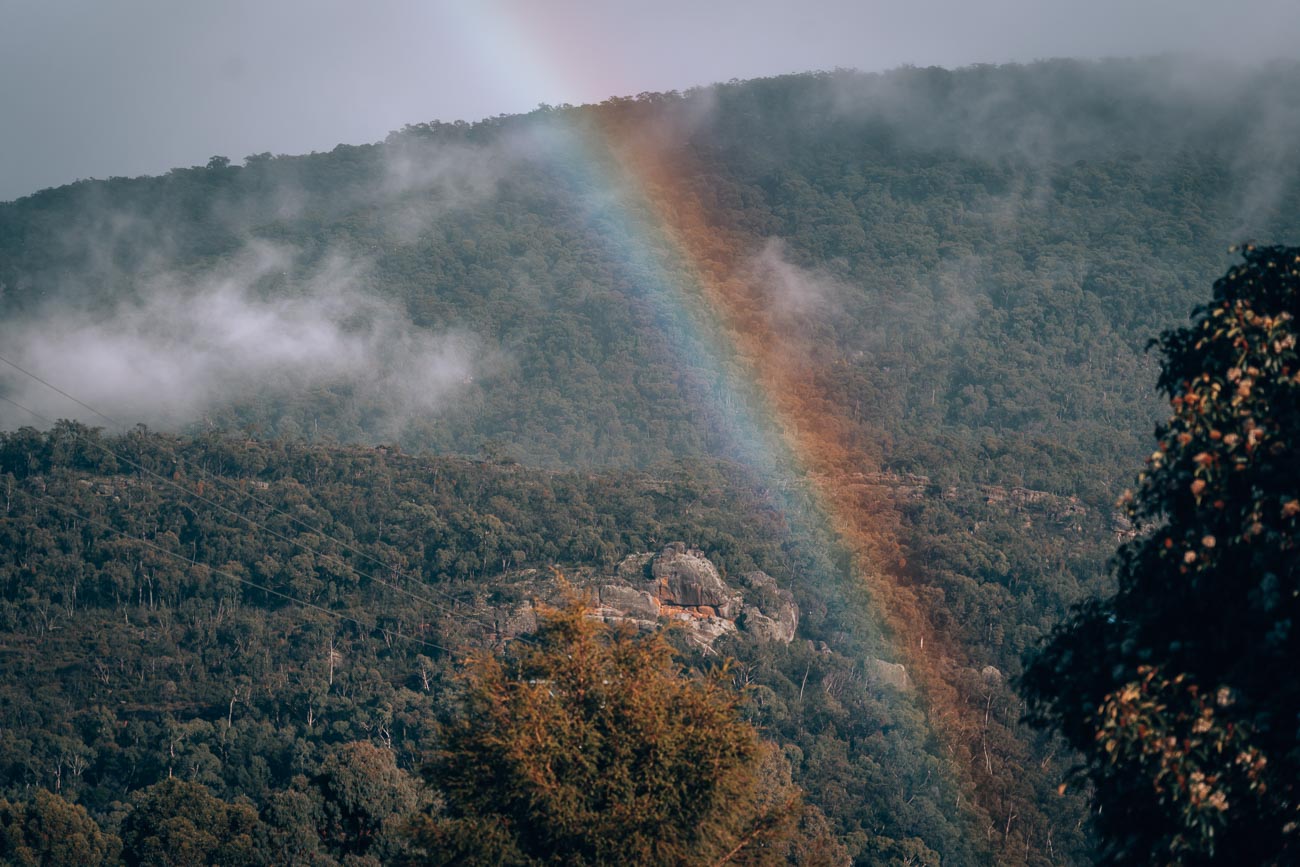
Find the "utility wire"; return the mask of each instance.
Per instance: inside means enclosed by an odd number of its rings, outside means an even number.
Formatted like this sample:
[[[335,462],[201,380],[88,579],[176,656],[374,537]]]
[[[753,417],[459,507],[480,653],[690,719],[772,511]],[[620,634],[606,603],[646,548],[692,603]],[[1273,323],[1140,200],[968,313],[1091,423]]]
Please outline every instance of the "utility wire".
[[[125,431],[126,426],[73,396],[34,373],[1,356],[0,361],[82,407],[94,413],[114,425]],[[17,406],[13,401],[8,401]]]
[[[331,540],[341,547],[391,571],[403,579],[429,589],[457,604],[464,604],[462,600],[436,586],[426,585],[365,551],[318,528],[246,491],[241,491],[233,482],[211,473],[205,469],[190,462],[178,459],[199,472],[205,477],[242,495],[277,514],[287,518],[299,526]],[[0,355],[0,362],[5,364],[108,422],[124,433],[128,430],[127,425],[92,406],[45,379]],[[52,424],[49,420],[29,409],[22,407],[27,412]],[[14,405],[19,405],[5,398]]]
[[[80,438],[118,460],[158,480],[163,483],[216,509],[244,521],[253,527],[282,541],[300,548],[325,561],[335,563],[357,575],[456,617],[461,617],[491,632],[497,632],[496,628],[426,596],[419,594],[360,570],[335,555],[321,552],[296,539],[287,536],[247,516],[190,489],[118,453],[99,441],[90,439],[79,433]],[[23,405],[4,395],[0,395],[0,399],[51,425],[56,423],[42,414]],[[514,636],[511,640],[517,640],[530,645],[534,642],[522,636]],[[0,359],[23,372],[27,372],[4,359]],[[320,532],[321,536],[332,539],[327,533]],[[50,385],[62,395],[67,393]],[[108,418],[92,408],[93,412],[103,417]],[[78,401],[79,405],[87,406]]]
[[[419,601],[452,613],[456,612],[436,601],[382,580],[356,569],[336,556],[320,552],[300,542],[264,525],[249,517],[190,489],[163,475],[119,454],[103,444],[78,433],[80,438],[118,460],[144,473],[177,490],[227,514],[231,515],[284,542],[301,548],[327,561],[336,563],[360,576],[397,591]],[[49,418],[0,394],[0,399],[29,413],[48,424],[55,424]]]
[[[444,646],[393,630],[379,626],[377,622],[368,624],[354,617],[298,598],[290,594],[263,585],[214,566],[202,564],[211,572],[241,584],[358,626],[368,632],[379,631],[428,648],[455,655],[454,651]],[[190,558],[160,546],[146,539],[134,536],[107,523],[91,518],[47,495],[34,494],[20,488],[20,492],[34,500],[47,503],[53,507],[67,513],[89,525],[95,526],[181,562],[193,565]]]

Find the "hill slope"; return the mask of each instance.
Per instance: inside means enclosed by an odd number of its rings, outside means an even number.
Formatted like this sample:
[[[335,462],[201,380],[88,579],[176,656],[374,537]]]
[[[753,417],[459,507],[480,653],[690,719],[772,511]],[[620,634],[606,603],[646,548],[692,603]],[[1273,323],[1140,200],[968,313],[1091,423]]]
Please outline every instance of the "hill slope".
[[[84,182],[0,205],[0,345],[5,356],[119,419],[199,434],[193,439],[127,438],[166,476],[176,452],[222,476],[286,485],[275,494],[414,573],[417,584],[470,595],[516,567],[611,568],[620,558],[676,539],[701,546],[726,573],[761,568],[793,591],[805,615],[788,654],[742,649],[771,698],[760,717],[802,756],[796,775],[865,861],[875,840],[919,840],[950,863],[1050,863],[1087,857],[1077,801],[1056,798],[1053,748],[1016,727],[1021,707],[1004,680],[1069,604],[1099,587],[1115,531],[1110,505],[1136,464],[1155,410],[1146,340],[1186,315],[1242,237],[1279,241],[1299,234],[1300,188],[1294,166],[1300,68],[1198,70],[1177,61],[1059,63],[1026,66],[793,76],[461,124],[412,125],[381,143],[298,157],[255,156],[150,178]],[[111,556],[83,524],[39,510],[5,514],[6,532],[25,542],[3,572],[11,654],[48,646],[9,694],[62,728],[100,698],[39,696],[60,658],[86,676],[96,655],[67,642],[100,633],[124,644],[122,672],[225,613],[228,593],[198,563],[259,577],[361,620],[377,681],[339,700],[335,734],[301,738],[316,745],[372,736],[352,727],[380,682],[411,678],[411,660],[384,662],[371,588],[236,525],[208,529],[212,508],[144,498],[76,430],[7,438],[6,472],[19,502],[35,474],[84,506],[103,487],[138,510],[113,506],[108,524],[191,556],[161,591],[139,552]],[[185,676],[156,679],[140,670],[125,709],[169,725],[218,720],[239,685],[306,668],[317,648],[277,645],[279,603],[240,596],[241,630],[176,656]],[[196,777],[223,792],[269,798],[294,772],[259,750]],[[12,369],[1,370],[0,394],[49,418],[93,416]],[[492,461],[385,467],[375,453],[330,444],[380,441],[448,455],[487,455]],[[161,733],[134,775],[105,771],[103,790],[77,792],[98,810],[160,774]],[[904,664],[917,692],[883,699],[861,689],[877,662]],[[268,670],[219,674],[212,649],[240,639]],[[275,730],[303,703],[276,694],[253,716]],[[50,787],[65,764],[58,758],[9,778]],[[306,443],[263,445],[204,432],[225,429]],[[428,618],[387,598],[382,609],[409,628]],[[0,406],[3,426],[43,423],[8,402]],[[475,506],[438,501],[442,474]],[[256,782],[245,777],[259,756],[275,769]],[[835,654],[828,670],[805,641]],[[21,738],[9,755],[39,754]]]

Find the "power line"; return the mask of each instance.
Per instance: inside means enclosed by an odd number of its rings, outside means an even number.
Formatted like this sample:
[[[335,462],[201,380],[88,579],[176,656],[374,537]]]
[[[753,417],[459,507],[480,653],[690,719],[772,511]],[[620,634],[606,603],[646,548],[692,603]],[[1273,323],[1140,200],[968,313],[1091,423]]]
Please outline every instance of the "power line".
[[[282,541],[300,548],[325,561],[336,563],[354,574],[428,605],[455,617],[461,617],[491,632],[497,632],[495,627],[469,616],[435,600],[362,571],[335,555],[321,552],[301,541],[285,535],[247,516],[190,489],[116,452],[101,442],[89,438],[77,431],[77,436],[116,459],[197,500],[247,523],[253,527]],[[51,425],[56,423],[42,414],[23,405],[4,395],[0,395],[0,399]],[[535,643],[523,636],[514,636],[505,640],[517,640],[527,644]],[[320,535],[330,539],[341,545],[348,546],[322,531]],[[103,417],[109,418],[96,410],[90,409]],[[23,369],[5,361],[19,371]],[[50,385],[61,394],[66,393]]]
[[[284,542],[303,548],[316,556],[336,563],[363,577],[407,595],[412,598],[454,614],[454,611],[433,600],[364,573],[334,555],[323,553],[262,524],[251,518],[190,489],[163,475],[119,454],[100,442],[92,440],[77,432],[80,438],[118,460],[210,506],[244,521],[254,527]],[[55,424],[49,418],[30,409],[1,394],[0,399],[29,413],[48,424]]]
[[[203,563],[208,570],[238,583],[356,625],[366,631],[379,631],[422,646],[454,655],[454,651],[444,646],[380,626],[377,621],[370,625],[356,618],[298,598],[292,595],[241,577],[225,570]],[[187,564],[192,564],[191,560],[183,555],[165,548],[143,538],[138,538],[105,522],[91,518],[47,495],[34,494],[20,488],[20,492],[34,500],[44,502],[90,525],[95,526]]]
[[[84,408],[94,413],[114,425],[125,431],[126,426],[80,400],[32,372],[25,369],[7,358],[0,357],[0,361]],[[26,410],[36,416],[31,410]],[[9,402],[18,407],[13,401]]]
[[[233,483],[189,462],[185,462],[209,479],[236,492],[305,528],[334,542],[338,545],[392,572],[407,581],[418,584],[450,600],[455,604],[464,604],[461,600],[440,588],[424,584],[361,549],[331,535],[246,491],[240,491]],[[0,361],[12,368],[108,422],[126,433],[128,426],[27,369],[0,355]],[[50,420],[7,398],[3,398],[8,402],[45,421],[49,424],[54,424]]]

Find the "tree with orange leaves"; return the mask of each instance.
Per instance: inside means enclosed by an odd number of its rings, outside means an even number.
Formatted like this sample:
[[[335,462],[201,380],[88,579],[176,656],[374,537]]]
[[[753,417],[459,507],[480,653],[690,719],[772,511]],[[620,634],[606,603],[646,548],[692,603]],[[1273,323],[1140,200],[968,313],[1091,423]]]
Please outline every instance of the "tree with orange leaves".
[[[441,813],[418,819],[412,831],[420,863],[541,865],[847,864],[845,848],[830,836],[819,811],[805,809],[784,758],[739,714],[740,696],[719,678],[687,674],[677,665],[673,649],[660,632],[640,637],[633,630],[611,629],[594,618],[579,599],[548,613],[535,637],[508,660],[485,655],[469,666],[465,676],[465,712],[442,732],[442,746],[424,772],[446,801]]]
[[[1108,864],[1288,864],[1300,862],[1300,686],[1293,669],[1300,656],[1300,352],[1300,248],[1246,247],[1243,261],[1215,283],[1212,303],[1195,311],[1191,326],[1166,332],[1156,343],[1163,355],[1160,389],[1171,398],[1172,416],[1157,431],[1159,442],[1125,507],[1145,533],[1123,547],[1116,558],[1117,590],[1113,598],[1086,603],[1061,627],[1028,667],[1023,684],[1038,723],[1057,726],[1085,759]]]

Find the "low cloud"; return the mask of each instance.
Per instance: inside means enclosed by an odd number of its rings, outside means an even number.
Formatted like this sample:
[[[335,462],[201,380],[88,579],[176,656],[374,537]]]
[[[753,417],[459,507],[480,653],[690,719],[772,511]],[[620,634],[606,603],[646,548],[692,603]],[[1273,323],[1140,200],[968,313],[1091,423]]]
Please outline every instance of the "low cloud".
[[[293,250],[254,243],[228,264],[195,279],[172,272],[155,276],[136,296],[105,313],[59,306],[0,325],[0,342],[13,360],[119,421],[181,429],[235,403],[290,404],[316,389],[331,388],[359,396],[371,417],[367,429],[395,435],[409,422],[443,413],[472,381],[496,365],[493,353],[471,334],[454,331],[432,332],[416,328],[402,310],[362,289],[365,268],[336,257],[304,270]],[[102,426],[103,419],[11,369],[0,370],[0,392],[50,418],[73,418]],[[9,428],[40,422],[10,405],[0,405],[0,425]]]
[[[840,300],[845,289],[834,277],[818,269],[804,268],[789,261],[784,241],[773,237],[765,243],[762,249],[749,263],[748,276],[751,282],[762,290],[768,311],[777,322],[787,325],[810,320],[824,320],[840,309]]]

